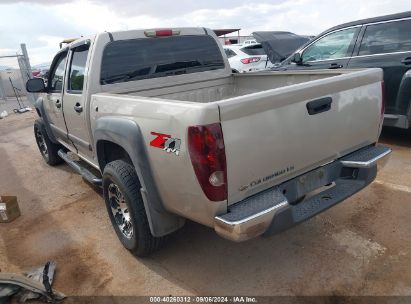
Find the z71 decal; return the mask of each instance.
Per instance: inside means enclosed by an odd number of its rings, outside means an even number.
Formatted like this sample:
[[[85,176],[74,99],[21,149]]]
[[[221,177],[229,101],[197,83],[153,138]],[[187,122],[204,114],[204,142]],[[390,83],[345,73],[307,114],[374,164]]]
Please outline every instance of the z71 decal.
[[[177,155],[178,156],[180,151],[181,139],[176,138],[172,138],[171,135],[160,133],[155,132],[151,132],[151,135],[154,135],[155,137],[150,143],[151,146],[158,148],[160,148],[169,153],[173,153]]]

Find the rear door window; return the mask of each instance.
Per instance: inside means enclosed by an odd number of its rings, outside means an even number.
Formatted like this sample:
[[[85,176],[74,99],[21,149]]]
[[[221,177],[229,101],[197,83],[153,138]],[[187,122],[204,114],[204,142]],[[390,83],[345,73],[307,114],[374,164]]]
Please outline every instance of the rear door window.
[[[68,87],[68,91],[71,93],[82,93],[84,82],[85,68],[89,50],[89,45],[85,45],[80,47],[75,48],[72,53],[70,69]]]
[[[126,40],[120,40],[109,43],[104,49],[101,70],[101,76],[100,80],[101,84],[107,84],[176,75],[185,74],[220,69],[224,69],[224,61],[219,47],[214,39],[210,36],[195,36],[186,35],[182,36],[177,36],[158,38],[149,38]]]
[[[370,25],[366,29],[360,46],[359,55],[367,55],[388,53],[397,52],[411,51],[411,20],[402,20],[404,21],[399,21]]]
[[[229,49],[225,48],[227,49],[224,49],[225,52],[227,56],[227,58],[229,58],[233,57],[237,55],[233,50]]]

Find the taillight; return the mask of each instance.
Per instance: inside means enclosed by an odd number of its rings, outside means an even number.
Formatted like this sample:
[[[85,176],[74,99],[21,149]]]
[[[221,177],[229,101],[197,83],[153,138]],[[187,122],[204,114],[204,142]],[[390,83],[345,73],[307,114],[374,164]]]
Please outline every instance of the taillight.
[[[225,149],[222,131],[220,123],[215,123],[213,124],[197,126],[192,126],[188,128],[188,148],[192,164],[197,178],[203,191],[209,200],[214,201],[221,201],[227,199],[227,175]]]
[[[252,57],[248,58],[245,58],[241,59],[241,61],[243,64],[247,64],[255,62],[258,62],[260,59],[260,57]]]
[[[148,37],[166,37],[170,36],[179,35],[180,33],[180,31],[178,30],[166,29],[163,29],[159,30],[148,30],[144,31],[145,36]]]

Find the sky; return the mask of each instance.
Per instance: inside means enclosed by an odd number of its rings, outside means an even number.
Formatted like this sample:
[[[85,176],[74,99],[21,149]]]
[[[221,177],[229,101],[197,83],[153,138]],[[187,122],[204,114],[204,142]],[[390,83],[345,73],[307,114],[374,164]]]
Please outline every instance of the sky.
[[[133,0],[78,0],[74,1],[66,0],[0,0],[0,56],[20,53],[20,43],[26,43],[30,59],[32,65],[49,63],[59,48],[58,43],[66,38],[92,35],[98,32],[134,29],[178,27],[183,26],[189,27],[196,26],[212,28],[241,28],[241,35],[248,35],[257,30],[289,31],[304,35],[315,35],[330,27],[349,21],[411,10],[411,0],[257,0],[209,0],[205,1],[193,0]],[[18,66],[15,59],[0,59],[0,66]]]

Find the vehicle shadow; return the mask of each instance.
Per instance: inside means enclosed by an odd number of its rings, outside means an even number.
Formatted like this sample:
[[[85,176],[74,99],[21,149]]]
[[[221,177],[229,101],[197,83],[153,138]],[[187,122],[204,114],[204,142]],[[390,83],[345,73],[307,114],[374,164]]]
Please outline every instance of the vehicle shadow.
[[[319,220],[312,220],[279,234],[267,237],[261,237],[245,242],[237,243],[226,240],[220,237],[211,229],[190,221],[187,222],[184,228],[169,237],[166,246],[148,258],[138,259],[149,268],[168,280],[196,295],[291,295],[300,294],[307,291],[302,290],[301,283],[302,279],[306,273],[314,272],[314,276],[323,268],[327,269],[330,265],[322,264],[322,258],[332,254],[334,246],[324,229],[324,225]],[[322,252],[318,251],[321,243]],[[326,287],[323,292],[328,292]]]
[[[387,144],[403,146],[404,147],[411,147],[411,128],[409,129],[402,129],[390,127],[384,127],[381,134],[379,141],[379,142]]]

